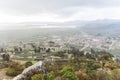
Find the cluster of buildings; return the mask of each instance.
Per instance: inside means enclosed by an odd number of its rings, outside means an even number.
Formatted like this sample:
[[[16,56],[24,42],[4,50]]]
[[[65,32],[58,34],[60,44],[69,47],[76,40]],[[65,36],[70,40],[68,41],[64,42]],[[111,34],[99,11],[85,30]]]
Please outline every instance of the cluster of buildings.
[[[43,41],[33,42],[17,42],[15,43],[11,42],[0,46],[0,54],[4,53],[8,53],[13,55],[18,54],[25,54],[29,53],[34,54],[40,54],[40,56],[45,56],[47,55],[43,53],[55,52],[65,50],[69,50],[71,46],[74,47],[76,47],[80,49],[80,51],[89,51],[91,48],[96,49],[104,50],[108,51],[113,50],[113,51],[117,49],[118,50],[120,50],[120,37],[116,37],[112,36],[111,37],[103,36],[96,36],[85,33],[80,33],[82,34],[75,34],[70,36],[62,37],[54,37],[51,39],[47,39]],[[50,54],[49,56],[51,56]]]

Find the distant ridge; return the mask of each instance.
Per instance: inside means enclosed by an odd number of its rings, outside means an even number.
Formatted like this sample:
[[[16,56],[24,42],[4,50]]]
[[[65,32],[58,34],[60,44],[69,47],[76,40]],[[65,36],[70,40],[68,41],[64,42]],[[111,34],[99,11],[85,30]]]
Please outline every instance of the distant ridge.
[[[114,34],[118,33],[119,35],[120,31],[120,21],[118,20],[101,20],[99,21],[93,21],[85,24],[84,26],[80,27],[81,30],[89,33],[95,33],[108,34],[106,33],[110,34]]]

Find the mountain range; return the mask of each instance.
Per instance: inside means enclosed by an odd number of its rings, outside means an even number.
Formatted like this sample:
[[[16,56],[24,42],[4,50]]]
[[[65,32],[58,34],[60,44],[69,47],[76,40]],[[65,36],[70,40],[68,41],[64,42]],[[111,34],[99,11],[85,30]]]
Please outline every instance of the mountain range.
[[[17,40],[28,40],[41,37],[43,37],[41,36],[50,37],[50,35],[66,36],[70,35],[69,36],[78,33],[76,34],[80,34],[80,32],[85,32],[89,34],[95,35],[99,34],[104,36],[105,35],[119,35],[120,33],[120,21],[118,20],[96,20],[94,21],[74,21],[59,23],[51,22],[43,23],[35,22],[37,23],[33,22],[22,23],[10,24],[3,24],[1,25],[0,23],[0,26],[2,26],[6,28],[10,28],[9,29],[3,30],[0,31],[0,41]]]

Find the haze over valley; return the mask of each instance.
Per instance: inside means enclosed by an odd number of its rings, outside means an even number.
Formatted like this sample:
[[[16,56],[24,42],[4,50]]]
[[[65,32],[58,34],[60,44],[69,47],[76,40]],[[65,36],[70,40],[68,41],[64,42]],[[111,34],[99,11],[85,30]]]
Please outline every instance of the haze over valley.
[[[120,80],[120,0],[0,0],[0,80]]]

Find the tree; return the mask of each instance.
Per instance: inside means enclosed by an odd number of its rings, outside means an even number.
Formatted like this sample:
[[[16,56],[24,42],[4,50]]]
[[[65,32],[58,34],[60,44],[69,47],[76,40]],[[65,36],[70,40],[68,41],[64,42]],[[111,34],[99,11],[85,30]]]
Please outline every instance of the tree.
[[[10,55],[8,54],[3,54],[2,57],[4,61],[9,61],[10,59]]]
[[[45,51],[48,53],[52,50],[49,48]]]
[[[41,49],[40,51],[40,47],[34,47],[34,52],[36,53],[40,53]]]
[[[19,51],[18,47],[14,47],[15,54],[16,53],[20,52]]]
[[[91,53],[94,54],[97,52],[95,50],[91,48]]]
[[[23,50],[20,46],[19,49],[21,53]]]
[[[4,51],[3,47],[2,49],[1,47],[0,52],[3,53]]]

